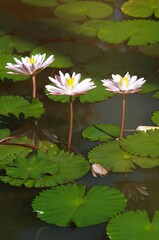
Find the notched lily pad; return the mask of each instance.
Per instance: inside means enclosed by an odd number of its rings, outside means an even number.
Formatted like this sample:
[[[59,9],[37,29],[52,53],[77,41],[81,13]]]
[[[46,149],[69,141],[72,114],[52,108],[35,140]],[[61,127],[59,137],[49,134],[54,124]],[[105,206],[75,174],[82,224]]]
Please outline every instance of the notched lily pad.
[[[120,214],[111,219],[106,228],[107,233],[110,239],[115,240],[125,240],[130,239],[128,240],[140,239],[142,235],[142,239],[147,240],[157,240],[159,237],[159,227],[158,223],[159,219],[159,211],[156,211],[151,221],[146,211],[129,211],[122,214]]]
[[[82,157],[78,155],[74,155],[73,153],[69,154],[68,152],[60,151],[57,152],[57,148],[50,148],[46,151],[40,150],[36,153],[28,158],[23,158],[19,156],[15,159],[13,163],[5,168],[6,170],[6,176],[1,176],[0,179],[4,182],[17,186],[25,185],[27,187],[45,187],[54,186],[72,181],[81,177],[88,172],[90,167],[87,161]]]
[[[137,165],[143,168],[151,168],[155,166],[159,166],[159,158],[146,158],[133,155],[123,150],[120,146],[118,141],[110,141],[110,142],[97,146],[90,151],[88,155],[89,161],[92,163],[98,163],[107,169],[113,172],[131,172],[136,169],[136,165]]]
[[[85,17],[95,18],[97,19],[104,18],[112,14],[113,10],[110,6],[104,3],[95,1],[77,1],[79,2],[66,3],[58,6],[54,11],[55,16],[69,20],[78,21],[83,21],[87,18]]]
[[[155,21],[149,20],[127,20],[129,21],[113,22],[108,22],[110,23],[98,32],[98,36],[100,40],[116,44],[126,41],[128,45],[137,46],[143,45],[146,44],[153,44],[158,42],[159,40],[159,33],[158,29],[159,27],[159,23]]]
[[[24,118],[32,117],[39,118],[44,112],[44,110],[42,102],[40,102],[38,98],[34,99],[33,99],[32,103],[22,97],[18,96],[1,96],[0,99],[0,106],[1,106],[0,110],[0,114],[4,116],[10,116],[10,114],[12,114],[16,116],[17,118],[19,117],[22,112],[24,116]]]
[[[53,189],[41,192],[40,195],[35,198],[32,205],[34,210],[37,214],[38,218],[48,223],[57,225],[58,226],[66,226],[73,222],[79,227],[84,227],[93,225],[101,223],[106,221],[112,217],[115,214],[121,211],[125,208],[126,201],[122,193],[121,193],[114,188],[110,188],[106,186],[94,186],[86,193],[86,186],[84,185],[79,186],[75,184],[70,184],[68,185],[62,186],[54,188]]]
[[[118,126],[110,124],[95,124],[97,125],[93,125],[86,128],[82,131],[82,135],[83,137],[92,141],[102,141],[106,142],[113,139],[118,137],[119,136],[120,128]]]
[[[153,0],[129,0],[129,1],[124,3],[121,7],[121,10],[126,14],[133,17],[138,17],[143,18],[150,17],[153,13],[154,15],[154,16],[158,18],[159,16],[159,1]]]
[[[159,126],[159,110],[157,111],[156,111],[152,114],[151,119],[153,123]]]
[[[129,136],[122,140],[120,144],[123,149],[130,153],[138,156],[154,158],[159,158],[159,146],[158,148],[159,141],[159,130],[155,129],[156,130],[150,130],[145,132],[141,131],[133,135],[129,135]]]

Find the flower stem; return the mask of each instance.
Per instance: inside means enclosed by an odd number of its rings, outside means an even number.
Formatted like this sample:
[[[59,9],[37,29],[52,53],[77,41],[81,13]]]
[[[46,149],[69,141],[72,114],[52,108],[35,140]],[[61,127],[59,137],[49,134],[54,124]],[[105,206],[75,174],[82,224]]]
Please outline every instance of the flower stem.
[[[125,115],[125,94],[122,94],[122,107],[121,118],[120,131],[119,140],[121,140],[123,136],[124,127]]]
[[[69,152],[71,151],[71,145],[72,137],[73,123],[73,105],[72,96],[69,96],[69,130],[68,139],[68,143],[67,147]]]
[[[36,98],[36,80],[35,76],[32,76],[32,98]]]

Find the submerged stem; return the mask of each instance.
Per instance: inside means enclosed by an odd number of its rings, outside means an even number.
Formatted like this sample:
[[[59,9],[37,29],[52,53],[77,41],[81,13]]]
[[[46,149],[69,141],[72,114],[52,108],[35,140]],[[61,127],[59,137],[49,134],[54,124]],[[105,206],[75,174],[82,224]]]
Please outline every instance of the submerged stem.
[[[121,118],[120,131],[119,140],[121,140],[123,136],[124,127],[125,115],[125,94],[122,94],[122,107]]]
[[[36,98],[36,80],[35,76],[32,76],[32,98]]]
[[[67,148],[68,146],[68,150],[70,153],[71,147],[72,136],[73,124],[73,105],[72,96],[69,96],[69,130],[68,139],[68,143]]]

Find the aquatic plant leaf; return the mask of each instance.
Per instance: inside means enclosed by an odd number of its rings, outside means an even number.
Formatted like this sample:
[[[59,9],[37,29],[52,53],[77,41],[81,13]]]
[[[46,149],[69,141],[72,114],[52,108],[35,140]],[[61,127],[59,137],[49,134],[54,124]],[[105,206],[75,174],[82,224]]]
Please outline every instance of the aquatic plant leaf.
[[[17,157],[11,165],[6,167],[6,176],[1,176],[0,178],[3,182],[7,182],[12,185],[21,186],[23,183],[27,187],[45,187],[54,186],[72,181],[79,178],[83,176],[88,172],[90,167],[87,161],[81,156],[66,152],[62,151],[57,152],[57,148],[53,148],[53,149],[49,147],[47,151],[40,150],[33,156],[29,158],[25,158]]]
[[[141,131],[132,135],[130,135],[124,139],[120,142],[121,147],[128,152],[135,155],[145,157],[158,158],[159,156],[159,150],[158,146],[159,140],[159,130],[155,129],[153,130],[149,130],[145,132]]]
[[[159,110],[157,111],[156,111],[152,114],[151,119],[153,123],[159,126]]]
[[[113,22],[108,22],[110,23],[98,32],[98,36],[100,40],[116,44],[126,41],[128,45],[138,46],[146,44],[150,44],[157,43],[159,40],[159,33],[157,30],[159,27],[159,23],[155,21],[149,20],[127,20],[129,21]]]
[[[55,16],[69,20],[76,21],[82,21],[86,20],[86,17],[95,18],[97,19],[104,18],[112,14],[113,10],[110,6],[104,3],[95,1],[77,1],[79,2],[66,3],[58,6],[54,11]]]
[[[10,32],[18,26],[20,22],[19,23],[19,19],[16,16],[11,14],[11,13],[4,12],[0,12],[0,36],[5,35],[5,34]]]
[[[13,161],[17,156],[17,154],[21,155],[23,157],[27,156],[32,150],[32,148],[27,147],[23,146],[11,145],[6,145],[0,144],[0,153],[1,151],[0,160],[0,166],[3,166],[5,164],[12,163]],[[18,143],[31,144],[33,145],[32,140],[31,140],[26,137],[20,137],[13,139],[6,141],[6,142],[10,143],[10,142],[14,143]],[[10,134],[9,135],[10,137]]]
[[[158,91],[154,93],[151,97],[155,99],[159,99],[159,91]]]
[[[82,135],[83,137],[92,141],[104,141],[106,142],[113,139],[118,137],[119,135],[120,129],[117,125],[107,124],[95,124],[97,125],[93,125],[86,128],[82,131]]]
[[[32,205],[34,210],[37,214],[38,218],[48,223],[54,224],[58,226],[66,226],[73,222],[79,227],[84,227],[93,225],[101,223],[106,221],[112,217],[115,214],[121,211],[125,208],[126,202],[122,193],[121,193],[114,188],[110,188],[106,186],[94,186],[86,193],[86,186],[84,185],[79,186],[75,184],[69,184],[67,185],[53,188],[53,189],[41,192],[40,195],[35,198]]]
[[[58,1],[54,0],[47,0],[43,1],[31,0],[21,0],[22,2],[28,5],[40,7],[54,7],[58,5]]]
[[[147,80],[143,86],[142,87],[140,93],[144,93],[143,94],[152,92],[158,90],[159,90],[159,74],[157,73],[153,73],[155,74],[151,74],[151,75],[146,77],[146,81]]]
[[[18,81],[22,81],[28,79],[28,76],[22,76],[11,74],[6,73],[9,71],[9,70],[5,68],[7,64],[7,63],[11,62],[10,63],[14,62],[14,57],[15,57],[19,59],[22,57],[18,55],[7,54],[3,53],[1,54],[0,55],[0,63],[1,61],[0,68],[0,80],[4,80],[3,81],[6,79],[13,79],[11,80],[15,82]]]
[[[129,0],[129,1],[124,3],[121,7],[121,10],[126,14],[133,17],[137,17],[144,18],[149,17],[153,14],[156,16],[154,17],[159,17],[159,1],[153,0]]]
[[[129,70],[130,74],[142,76],[143,75],[144,76],[156,70],[157,66],[157,62],[151,57],[147,56],[143,56],[143,54],[137,53],[139,54],[132,53],[134,54],[122,53],[116,53],[112,51],[107,52],[95,57],[91,57],[93,58],[85,64],[85,71],[86,71],[90,74],[98,77],[105,78],[109,75],[113,73],[117,73],[121,75],[125,75],[125,73]]]
[[[10,53],[15,51],[15,48],[17,52],[20,53],[26,52],[31,50],[37,46],[37,44],[35,42],[19,38],[20,37],[14,37],[9,35],[5,35],[1,37],[0,38],[0,44],[1,48],[0,49],[0,53]]]
[[[6,128],[7,129],[0,129],[0,141],[2,139],[10,136],[10,130]]]
[[[90,162],[93,163],[98,163],[105,168],[113,172],[132,172],[136,169],[136,165],[137,165],[144,168],[151,168],[159,165],[159,159],[157,158],[152,159],[150,158],[145,158],[136,156],[129,153],[121,149],[118,141],[111,141],[109,142],[95,147],[89,152],[88,157]]]
[[[140,239],[142,235],[142,239],[147,240],[151,239],[152,240],[157,240],[159,237],[159,227],[158,223],[159,219],[159,211],[156,211],[151,221],[148,216],[146,211],[141,211],[137,210],[139,211],[128,211],[122,214],[119,214],[112,218],[109,222],[106,228],[106,231],[110,239],[115,240],[125,240],[130,239],[128,240]]]
[[[154,57],[158,57],[159,55],[159,44],[149,44],[151,45],[147,45],[139,46],[138,49],[139,51],[146,55],[148,55]]]
[[[43,114],[44,110],[42,102],[40,102],[38,98],[34,99],[33,99],[32,103],[22,97],[18,96],[1,96],[0,99],[0,106],[1,106],[0,110],[0,114],[4,116],[10,116],[10,114],[12,114],[16,116],[17,118],[19,117],[21,113],[23,113],[25,118],[32,117],[38,118]]]

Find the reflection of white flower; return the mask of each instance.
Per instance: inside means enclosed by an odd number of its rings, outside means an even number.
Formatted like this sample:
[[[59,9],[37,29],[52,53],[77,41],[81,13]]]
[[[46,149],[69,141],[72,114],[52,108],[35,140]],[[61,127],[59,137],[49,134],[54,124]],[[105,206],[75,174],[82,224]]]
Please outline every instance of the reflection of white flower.
[[[147,132],[145,131],[150,130],[159,129],[159,127],[155,126],[138,126],[136,129],[136,131],[142,131]]]
[[[54,61],[54,56],[52,55],[47,59],[45,61],[46,54],[40,55],[42,54],[37,54],[30,57],[23,57],[22,56],[21,61],[16,58],[14,58],[14,59],[16,63],[17,64],[7,63],[6,69],[7,68],[12,71],[7,73],[11,74],[24,75],[30,76],[34,76],[40,72],[48,66]]]
[[[74,72],[71,77],[69,73],[67,73],[64,75],[60,70],[59,75],[60,76],[56,75],[55,78],[49,77],[50,81],[56,86],[51,85],[47,85],[45,86],[47,90],[48,90],[50,94],[59,95],[66,95],[71,96],[83,94],[87,91],[96,87],[94,84],[94,82],[89,78],[82,80],[84,81],[79,82],[81,77],[81,74],[75,74],[75,72]]]
[[[115,93],[123,94],[134,93],[140,91],[141,86],[144,84],[146,80],[144,80],[144,78],[137,79],[137,76],[133,76],[131,77],[128,72],[127,72],[125,76],[123,77],[118,74],[114,75],[113,73],[112,75],[112,79],[106,79],[102,80],[103,84],[106,88],[106,90],[111,91]]]
[[[101,166],[100,164],[96,163],[91,166],[91,171],[94,177],[97,177],[98,175],[101,176],[106,176],[104,175],[108,174],[108,170]]]

